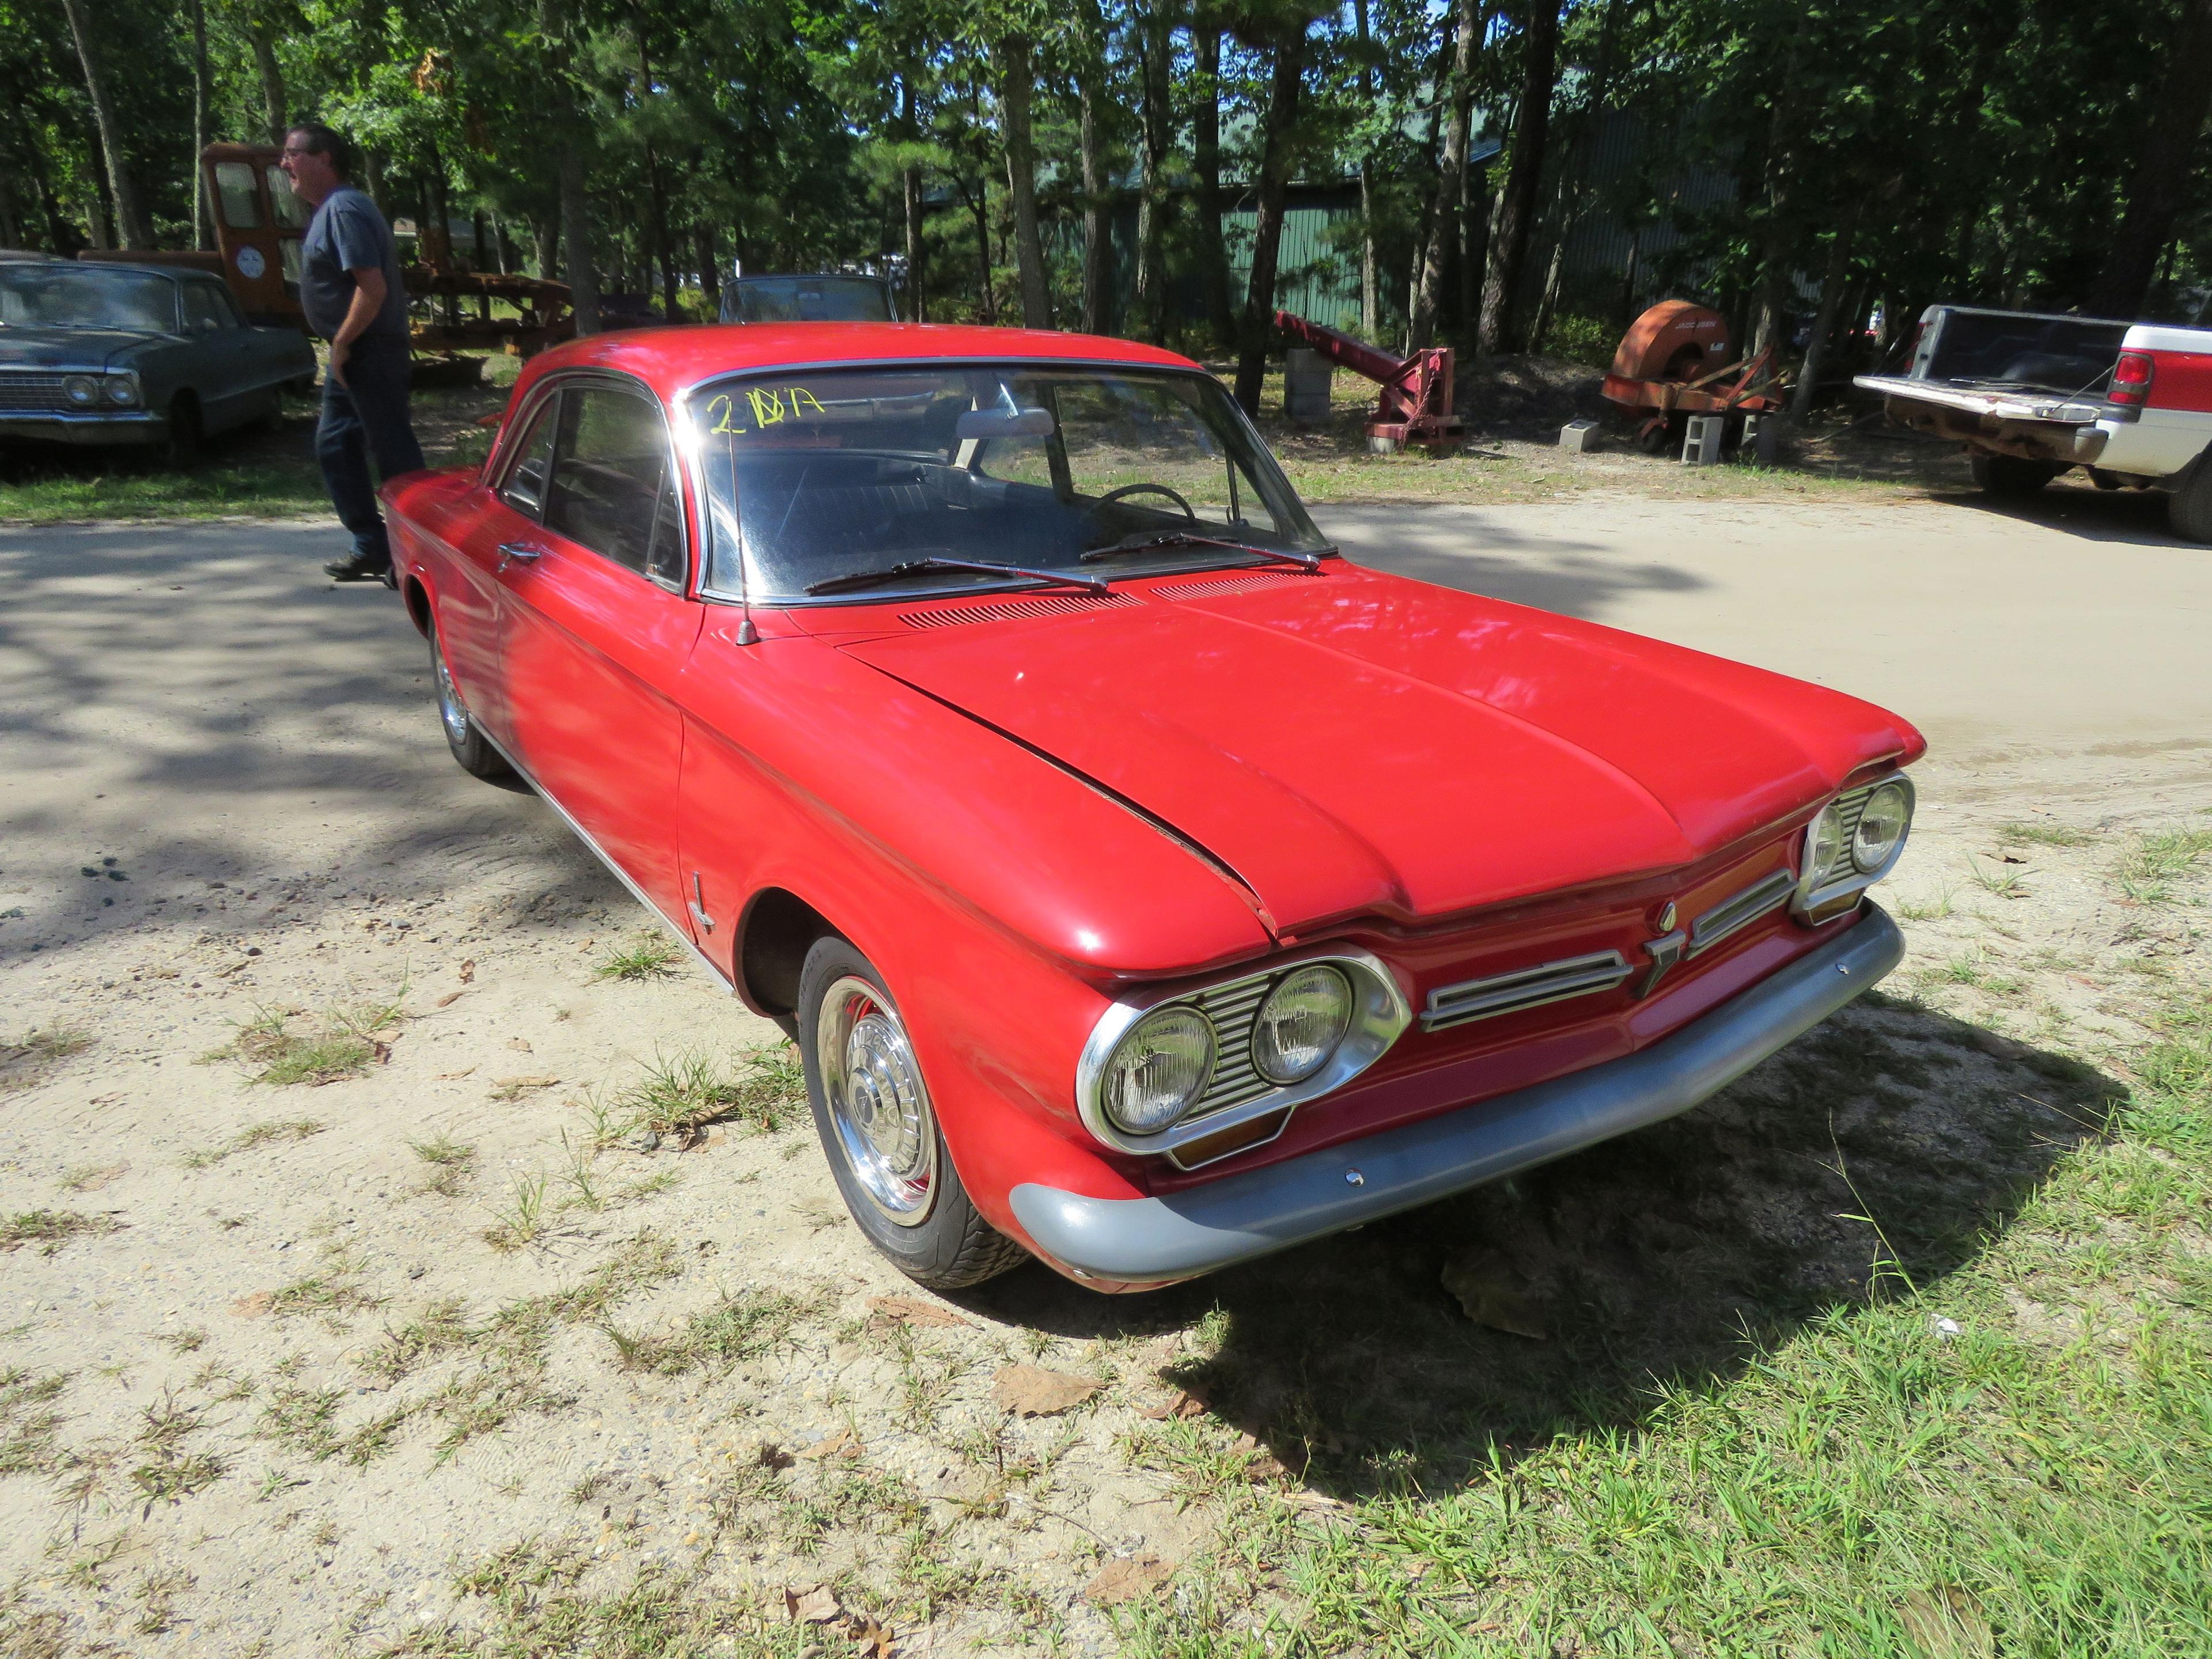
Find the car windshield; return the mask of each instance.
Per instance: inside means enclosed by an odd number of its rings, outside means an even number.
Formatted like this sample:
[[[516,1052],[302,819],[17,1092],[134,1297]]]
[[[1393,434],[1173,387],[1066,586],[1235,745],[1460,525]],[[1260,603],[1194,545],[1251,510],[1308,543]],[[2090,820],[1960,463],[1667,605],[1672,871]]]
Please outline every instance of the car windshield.
[[[0,267],[0,325],[75,329],[108,329],[173,333],[179,328],[174,283],[167,277],[147,273],[57,264]]]
[[[758,599],[804,597],[810,590],[856,578],[870,597],[1006,584],[1006,575],[932,565],[874,585],[869,578],[901,566],[959,560],[1108,579],[1163,569],[1249,563],[1252,554],[1312,556],[1328,547],[1249,423],[1217,381],[1201,373],[1012,363],[901,366],[780,374],[716,381],[691,394],[690,411],[710,503],[709,587]]]
[[[871,277],[827,276],[792,276],[740,279],[725,290],[722,321],[750,323],[781,323],[805,321],[894,322],[883,283]]]

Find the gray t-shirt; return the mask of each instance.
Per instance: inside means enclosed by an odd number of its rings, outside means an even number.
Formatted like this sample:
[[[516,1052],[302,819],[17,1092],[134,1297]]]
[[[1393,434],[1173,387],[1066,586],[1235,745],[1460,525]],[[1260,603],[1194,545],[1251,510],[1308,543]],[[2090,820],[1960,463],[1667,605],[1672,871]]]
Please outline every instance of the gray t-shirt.
[[[409,338],[405,295],[392,231],[371,198],[349,184],[338,187],[318,206],[305,233],[301,252],[301,300],[309,327],[325,340],[333,337],[343,322],[357,285],[352,270],[380,267],[386,281],[382,308],[361,338],[404,343]]]

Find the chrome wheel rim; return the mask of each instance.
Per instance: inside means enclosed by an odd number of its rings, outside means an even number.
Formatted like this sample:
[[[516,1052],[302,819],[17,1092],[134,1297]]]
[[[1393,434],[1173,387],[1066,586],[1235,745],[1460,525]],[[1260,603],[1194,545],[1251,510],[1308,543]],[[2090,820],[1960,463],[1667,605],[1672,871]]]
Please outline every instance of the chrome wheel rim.
[[[912,1048],[897,1012],[872,983],[848,975],[833,983],[823,999],[817,1030],[817,1046],[826,1103],[841,1153],[870,1203],[885,1218],[899,1226],[917,1226],[929,1218],[937,1188],[938,1140],[933,1115]]]
[[[465,744],[470,735],[470,718],[452,678],[441,647],[434,637],[432,646],[439,713],[450,743],[456,746]]]

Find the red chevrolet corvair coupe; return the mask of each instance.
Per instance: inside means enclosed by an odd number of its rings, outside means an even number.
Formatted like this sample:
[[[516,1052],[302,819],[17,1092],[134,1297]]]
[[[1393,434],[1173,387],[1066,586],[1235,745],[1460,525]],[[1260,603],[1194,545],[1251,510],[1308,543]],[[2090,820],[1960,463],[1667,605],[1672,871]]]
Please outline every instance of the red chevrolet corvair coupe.
[[[1356,568],[1322,539],[1247,419],[1197,364],[1124,340],[984,329],[823,325],[620,333],[547,352],[526,368],[484,466],[407,477],[387,489],[406,606],[429,641],[447,739],[471,772],[518,771],[709,969],[797,1036],[821,1141],[855,1221],[902,1270],[930,1286],[972,1285],[1031,1254],[1096,1289],[1154,1287],[1368,1221],[1682,1112],[1868,988],[1901,957],[1899,930],[1863,896],[1903,850],[1922,738],[1896,715],[1825,689],[1617,631]]]

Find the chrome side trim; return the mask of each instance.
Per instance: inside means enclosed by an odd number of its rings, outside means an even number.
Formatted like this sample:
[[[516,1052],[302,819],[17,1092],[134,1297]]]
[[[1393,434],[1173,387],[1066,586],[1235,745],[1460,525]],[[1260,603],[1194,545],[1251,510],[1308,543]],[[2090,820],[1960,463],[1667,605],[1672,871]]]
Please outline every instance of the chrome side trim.
[[[1248,971],[1199,989],[1115,1001],[1099,1017],[1078,1061],[1075,1095],[1081,1119],[1097,1139],[1116,1150],[1142,1155],[1160,1153],[1329,1093],[1357,1077],[1385,1053],[1412,1021],[1412,1010],[1391,971],[1377,958],[1363,951],[1325,948],[1286,954],[1259,971]],[[1155,1008],[1178,1004],[1192,1006],[1213,1024],[1218,1042],[1214,1070],[1198,1101],[1182,1120],[1153,1135],[1131,1135],[1114,1125],[1099,1103],[1100,1085],[1106,1063],[1131,1026]],[[1291,969],[1324,961],[1345,969],[1357,1000],[1351,1025],[1330,1059],[1314,1075],[1297,1084],[1279,1086],[1260,1076],[1250,1058],[1250,1040],[1259,1008],[1273,983]]]
[[[699,949],[680,924],[667,916],[582,826],[512,753],[479,724],[476,729],[571,832],[609,870],[639,903],[671,933],[678,944],[726,989],[735,991],[734,981]]]
[[[1160,1197],[1106,1200],[1027,1182],[1012,1188],[1009,1206],[1032,1248],[1079,1277],[1139,1286],[1188,1279],[1392,1215],[1663,1121],[1696,1106],[1870,988],[1904,957],[1904,938],[1885,913],[1869,904],[1856,920],[1803,956],[1649,1048],[1567,1076],[1343,1144],[1207,1181]]]
[[[1627,980],[1632,968],[1619,951],[1608,950],[1435,988],[1430,993],[1421,1018],[1423,1031],[1433,1031],[1610,989]]]
[[[1729,898],[1691,921],[1686,957],[1692,958],[1783,905],[1795,890],[1798,878],[1787,868],[1775,871],[1758,883]]]

